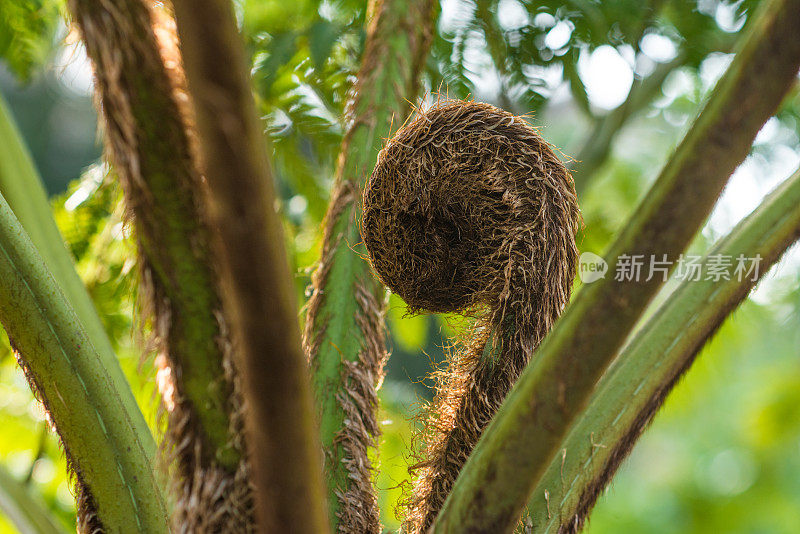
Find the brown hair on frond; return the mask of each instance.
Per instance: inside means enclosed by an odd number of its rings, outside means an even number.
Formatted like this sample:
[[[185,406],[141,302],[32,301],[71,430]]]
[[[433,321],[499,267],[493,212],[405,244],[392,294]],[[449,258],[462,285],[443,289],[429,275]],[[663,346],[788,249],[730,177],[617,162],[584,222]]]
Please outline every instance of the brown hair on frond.
[[[436,372],[437,394],[427,411],[421,438],[423,449],[411,471],[415,478],[412,494],[407,497],[404,532],[424,532],[430,527],[479,437],[538,346],[569,300],[578,257],[575,239],[581,220],[572,178],[551,147],[525,120],[488,104],[469,101],[443,100],[421,111],[386,143],[365,189],[362,235],[374,268],[383,283],[405,300],[411,311],[458,312],[476,315],[477,319],[463,343],[464,349],[448,355],[448,369]]]

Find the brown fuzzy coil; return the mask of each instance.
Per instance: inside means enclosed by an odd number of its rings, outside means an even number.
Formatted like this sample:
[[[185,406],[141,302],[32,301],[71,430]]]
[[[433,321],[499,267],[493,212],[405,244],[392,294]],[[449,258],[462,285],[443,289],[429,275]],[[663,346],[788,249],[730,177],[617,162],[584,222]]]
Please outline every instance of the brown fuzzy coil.
[[[408,498],[404,531],[423,532],[431,525],[476,442],[541,341],[568,302],[577,264],[575,236],[581,222],[572,178],[547,142],[523,119],[493,106],[477,102],[443,101],[418,114],[386,143],[365,189],[362,235],[373,266],[382,281],[405,300],[412,311],[459,312],[477,315],[476,324],[464,343],[464,349],[448,356],[448,369],[436,373],[437,393],[421,436],[424,446],[418,463],[410,469],[415,476],[413,492]]]

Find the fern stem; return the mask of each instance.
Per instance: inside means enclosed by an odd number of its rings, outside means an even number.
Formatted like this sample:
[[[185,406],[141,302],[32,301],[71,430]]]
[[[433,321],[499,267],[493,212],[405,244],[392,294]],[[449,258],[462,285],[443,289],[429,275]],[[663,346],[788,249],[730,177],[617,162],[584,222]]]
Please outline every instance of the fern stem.
[[[275,193],[263,130],[257,116],[242,45],[232,4],[227,0],[175,0],[174,5],[190,94],[196,115],[198,136],[209,191],[205,201],[213,223],[223,302],[229,321],[247,406],[245,423],[260,531],[325,533],[327,529],[320,459],[308,372],[302,352],[294,291],[279,218],[275,210]]]
[[[0,192],[11,208],[80,319],[105,368],[112,379],[139,438],[148,455],[153,458],[155,454],[155,442],[118,361],[110,341],[87,290],[76,270],[71,256],[65,245],[52,214],[51,208],[37,170],[1,95],[0,96]]]
[[[105,137],[108,154],[120,179],[135,226],[141,276],[140,293],[144,319],[151,321],[161,365],[167,370],[176,394],[163,402],[167,418],[164,463],[174,462],[176,468],[170,472],[175,499],[174,524],[183,531],[250,528],[253,522],[239,418],[241,404],[229,355],[230,343],[226,336],[208,230],[201,204],[203,186],[192,145],[191,121],[174,24],[170,16],[146,0],[110,2],[71,0],[70,5],[93,63],[106,126]]]
[[[308,307],[304,346],[312,367],[313,381],[321,424],[321,438],[325,459],[330,522],[333,529],[340,532],[380,532],[377,502],[368,450],[373,449],[379,431],[376,420],[377,388],[382,379],[386,355],[383,318],[383,290],[368,268],[356,218],[361,214],[357,203],[366,180],[372,171],[378,152],[393,126],[398,128],[411,110],[410,101],[415,99],[419,90],[419,78],[431,43],[435,18],[435,3],[430,0],[375,0],[370,3],[366,42],[361,65],[346,111],[347,130],[341,146],[332,199],[325,219],[322,256],[313,278],[313,291]]]
[[[95,512],[103,528],[110,532],[167,532],[167,513],[148,452],[124,405],[123,396],[117,389],[76,313],[52,276],[24,230],[4,199],[0,196],[0,319],[38,397],[42,401],[55,424],[78,482],[80,520],[96,525],[89,516]]]

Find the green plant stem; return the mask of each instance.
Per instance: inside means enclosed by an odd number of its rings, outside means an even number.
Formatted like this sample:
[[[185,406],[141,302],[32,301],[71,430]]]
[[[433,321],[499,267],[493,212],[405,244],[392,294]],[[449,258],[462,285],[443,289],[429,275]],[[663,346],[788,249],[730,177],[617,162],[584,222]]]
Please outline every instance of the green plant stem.
[[[0,196],[0,318],[22,363],[54,422],[80,483],[84,484],[92,496],[100,521],[109,532],[167,532],[167,513],[152,467],[151,458],[136,429],[132,427],[121,395],[73,309],[5,200]]]
[[[366,450],[373,447],[377,435],[375,390],[382,376],[386,350],[383,335],[383,288],[371,272],[359,234],[357,219],[360,212],[358,200],[385,138],[405,120],[419,91],[419,77],[430,47],[436,18],[436,4],[429,0],[378,0],[370,3],[366,43],[361,65],[348,107],[348,126],[340,151],[332,200],[325,219],[322,255],[313,280],[313,291],[309,304],[304,342],[311,365],[318,409],[321,415],[321,439],[325,456],[330,518],[333,530],[378,529],[377,504],[371,484],[373,477]],[[354,523],[354,517],[366,513],[374,517],[364,518],[370,527]]]
[[[0,466],[0,509],[21,534],[66,534],[67,532],[59,523],[46,506],[33,493],[32,488],[14,478],[5,468]]]
[[[209,191],[206,199],[215,234],[224,307],[229,320],[246,402],[245,425],[255,490],[254,500],[261,531],[323,533],[328,531],[317,433],[307,368],[301,346],[294,289],[286,255],[281,226],[276,210],[273,180],[267,157],[267,143],[257,116],[241,40],[232,5],[228,0],[175,0],[174,6],[191,98],[195,109],[198,135]]]
[[[142,446],[151,458],[155,456],[155,442],[118,361],[110,341],[87,290],[76,270],[71,256],[65,245],[52,214],[51,208],[37,170],[1,95],[0,96],[0,191],[10,206],[78,316],[113,382]]]
[[[725,319],[744,299],[757,282],[800,235],[800,170],[767,197],[761,205],[706,254],[701,264],[707,264],[709,257],[719,255],[731,258],[761,258],[756,275],[735,276],[717,281],[710,279],[684,281],[657,310],[616,359],[599,383],[588,404],[588,408],[578,418],[534,490],[528,508],[530,523],[534,532],[573,532],[581,527],[596,499],[680,377],[690,367],[698,353]]]
[[[203,446],[201,465],[209,465],[212,459],[233,473],[240,459],[240,453],[232,444],[237,440],[231,435],[230,412],[231,385],[225,379],[219,322],[216,315],[221,306],[215,283],[209,241],[200,210],[201,181],[191,153],[188,128],[176,98],[179,72],[170,74],[162,57],[153,26],[156,13],[142,0],[103,1],[71,0],[70,7],[80,28],[87,52],[93,63],[106,124],[105,139],[112,162],[123,186],[127,207],[133,212],[140,259],[146,272],[143,292],[153,310],[153,327],[159,337],[160,346],[175,368],[180,413],[189,412],[193,424],[180,421],[174,425],[197,434]],[[185,441],[186,435],[171,438],[178,442]]]
[[[435,532],[505,532],[513,530],[527,501],[573,421],[582,412],[598,378],[603,374],[662,282],[657,276],[649,281],[618,281],[611,276],[584,287],[548,336],[471,455],[434,526]],[[766,3],[752,23],[740,52],[718,85],[706,106],[605,259],[613,266],[622,255],[676,259],[705,220],[731,173],[747,154],[758,130],[775,110],[793,82],[800,62],[800,41],[794,38],[800,27],[800,0],[780,0]]]

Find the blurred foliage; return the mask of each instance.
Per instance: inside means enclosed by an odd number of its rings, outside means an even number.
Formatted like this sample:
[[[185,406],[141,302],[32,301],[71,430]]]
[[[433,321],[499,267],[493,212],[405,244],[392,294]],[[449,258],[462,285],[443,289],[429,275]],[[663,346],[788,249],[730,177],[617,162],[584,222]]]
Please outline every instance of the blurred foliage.
[[[520,113],[529,113],[546,138],[572,157],[596,141],[595,128],[618,111],[597,105],[586,66],[594,51],[607,46],[623,59],[635,84],[661,67],[670,69],[665,80],[624,116],[621,128],[614,130],[603,162],[591,172],[590,185],[580,199],[585,223],[578,248],[602,254],[657,174],[726,67],[738,33],[757,2],[705,0],[521,2],[514,0],[444,0],[437,34],[424,77],[425,90],[460,97],[470,95]],[[590,521],[588,532],[796,532],[800,517],[800,332],[800,254],[796,247],[717,334],[624,466]],[[288,249],[295,269],[297,293],[301,301],[320,248],[321,228],[346,117],[345,106],[363,46],[367,3],[353,0],[237,0],[236,5],[250,57],[257,101],[270,141]],[[89,168],[52,202],[56,218],[116,346],[135,393],[152,425],[155,420],[154,372],[149,362],[139,364],[140,345],[134,333],[136,278],[134,250],[113,175],[99,163]],[[412,451],[413,416],[431,393],[426,375],[441,363],[465,322],[454,317],[432,315],[408,316],[401,300],[392,294],[387,313],[391,354],[383,389],[378,484],[384,523],[391,531],[399,526],[393,507],[401,495]],[[45,421],[6,345],[0,355],[0,458],[17,479],[29,479],[58,519],[69,525],[75,513],[56,440],[49,434],[41,445]],[[774,186],[800,164],[800,92],[796,89],[761,134],[693,248],[700,251],[724,234]],[[0,3],[0,55],[20,80],[39,72],[61,79],[47,60],[58,53],[59,4],[45,1],[6,0]],[[39,162],[45,181],[56,183],[55,173]],[[65,155],[50,155],[57,168]]]
[[[314,223],[320,223],[325,212],[334,164],[342,134],[344,106],[364,40],[364,3],[351,1],[327,5],[328,9],[308,0],[294,3],[272,0],[243,2],[243,29],[254,59],[252,73],[259,106],[266,117],[270,135],[275,146],[274,165],[282,196],[303,198],[304,211]],[[294,222],[301,223],[300,212],[288,213]]]
[[[741,1],[734,3],[651,0],[647,1],[619,0],[610,3],[590,0],[523,2],[504,0],[498,2],[461,0],[444,4],[457,4],[451,17],[444,17],[434,50],[436,61],[432,68],[441,70],[441,80],[453,95],[462,98],[479,90],[477,81],[491,75],[499,79],[498,102],[516,110],[530,111],[539,109],[553,93],[554,85],[550,80],[554,69],[568,85],[576,104],[589,115],[593,114],[578,68],[581,57],[601,46],[609,45],[617,48],[632,59],[637,77],[647,77],[655,62],[642,53],[640,45],[646,35],[667,37],[685,56],[686,65],[696,67],[712,49],[730,46],[727,28],[721,28],[714,19],[720,8],[731,21],[739,21],[754,7],[755,1]]]
[[[13,72],[22,79],[27,79],[31,74],[33,69],[44,63],[52,55],[56,31],[59,26],[62,2],[58,0],[17,0],[0,2],[0,58],[4,59]]]
[[[26,140],[28,147],[45,182],[47,191],[52,194],[60,192],[79,174],[81,169],[96,159],[101,152],[96,136],[97,119],[90,95],[85,93],[85,86],[91,78],[91,72],[70,68],[78,65],[78,59],[83,52],[81,46],[77,46],[77,33],[68,34],[63,19],[64,0],[7,0],[0,2],[0,90],[11,107],[14,117]]]

